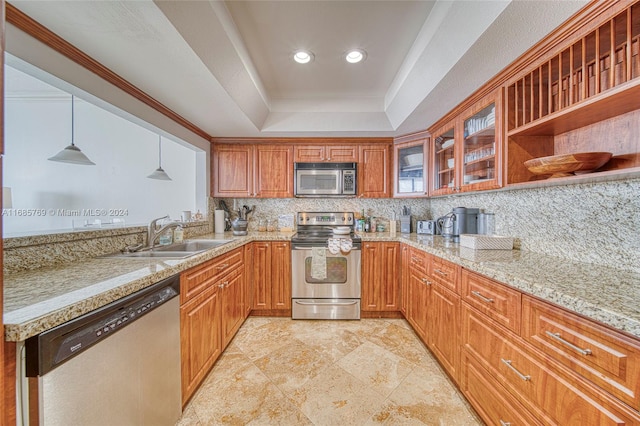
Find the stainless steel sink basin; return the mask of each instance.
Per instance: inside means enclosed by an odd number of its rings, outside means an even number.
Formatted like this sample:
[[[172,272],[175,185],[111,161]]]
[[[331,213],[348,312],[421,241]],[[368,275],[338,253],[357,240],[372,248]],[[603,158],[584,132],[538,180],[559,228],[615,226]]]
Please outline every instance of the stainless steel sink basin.
[[[167,251],[174,252],[198,252],[210,249],[227,243],[233,240],[223,240],[225,239],[217,240],[214,239],[210,240],[186,240],[181,243],[178,243],[165,246],[156,247],[153,249],[157,252],[163,252]]]
[[[188,257],[233,241],[222,239],[203,239],[201,240],[186,240],[181,243],[174,244],[163,246],[157,246],[150,250],[144,250],[128,253],[122,253],[120,252],[103,256],[105,258],[167,258],[179,259]]]

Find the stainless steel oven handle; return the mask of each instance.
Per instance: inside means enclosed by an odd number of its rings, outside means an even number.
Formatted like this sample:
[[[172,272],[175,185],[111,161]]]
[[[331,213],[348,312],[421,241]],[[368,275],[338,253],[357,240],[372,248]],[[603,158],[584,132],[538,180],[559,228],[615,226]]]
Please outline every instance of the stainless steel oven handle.
[[[345,302],[341,303],[327,302],[321,303],[323,302],[308,302],[296,301],[294,302],[300,305],[305,305],[316,306],[321,305],[342,306],[348,306],[357,304],[357,301]]]

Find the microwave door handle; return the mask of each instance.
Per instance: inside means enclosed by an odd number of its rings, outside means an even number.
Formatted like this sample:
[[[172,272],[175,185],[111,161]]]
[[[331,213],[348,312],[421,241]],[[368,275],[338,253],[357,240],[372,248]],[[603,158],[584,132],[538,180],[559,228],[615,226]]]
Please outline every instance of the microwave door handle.
[[[342,170],[340,170],[338,176],[338,184],[337,182],[338,189],[338,193],[339,195],[343,195],[344,177],[344,171]]]

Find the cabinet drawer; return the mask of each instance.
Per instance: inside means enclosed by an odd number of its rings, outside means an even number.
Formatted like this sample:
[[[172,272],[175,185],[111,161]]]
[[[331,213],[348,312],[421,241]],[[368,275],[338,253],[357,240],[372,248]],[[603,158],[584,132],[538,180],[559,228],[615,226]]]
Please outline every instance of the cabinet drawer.
[[[485,422],[489,425],[508,425],[512,426],[527,425],[543,425],[538,419],[527,410],[486,371],[480,365],[474,358],[463,353],[463,359],[461,391]],[[539,419],[545,416],[541,413],[537,413]],[[545,418],[546,423],[552,423],[551,419]]]
[[[430,265],[429,261],[431,256],[427,253],[420,250],[412,247],[410,250],[410,266],[413,270],[413,271],[419,275],[425,276],[429,275]]]
[[[462,270],[462,294],[463,300],[476,308],[497,322],[519,334],[521,318],[521,293],[492,280],[466,270]]]
[[[460,276],[459,272],[462,268],[460,266],[433,255],[432,269],[431,278],[446,288],[458,294],[460,294],[458,282],[459,283],[458,277]]]
[[[241,265],[243,261],[243,251],[241,247],[230,252],[210,260],[203,264],[186,271],[181,274],[181,303],[183,303],[201,292],[214,283],[218,278]]]
[[[637,409],[640,407],[640,342],[600,325],[526,296],[523,296],[523,318],[522,337],[545,353]]]
[[[555,365],[551,360],[539,360],[520,338],[502,330],[482,314],[470,307],[463,307],[463,334],[464,348],[470,356],[474,356],[485,369],[531,412],[539,410],[559,425],[601,426],[608,425],[635,425],[640,419],[637,413],[603,393],[596,392],[587,382]]]

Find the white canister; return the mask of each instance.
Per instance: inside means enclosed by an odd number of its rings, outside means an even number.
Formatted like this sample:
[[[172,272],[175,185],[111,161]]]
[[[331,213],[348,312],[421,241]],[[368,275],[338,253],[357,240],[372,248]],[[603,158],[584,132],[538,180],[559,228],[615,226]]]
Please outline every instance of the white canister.
[[[192,217],[191,211],[182,211],[181,214],[181,221],[184,222],[190,222]]]
[[[214,232],[217,233],[224,233],[225,229],[225,214],[224,210],[215,210],[214,215]]]

